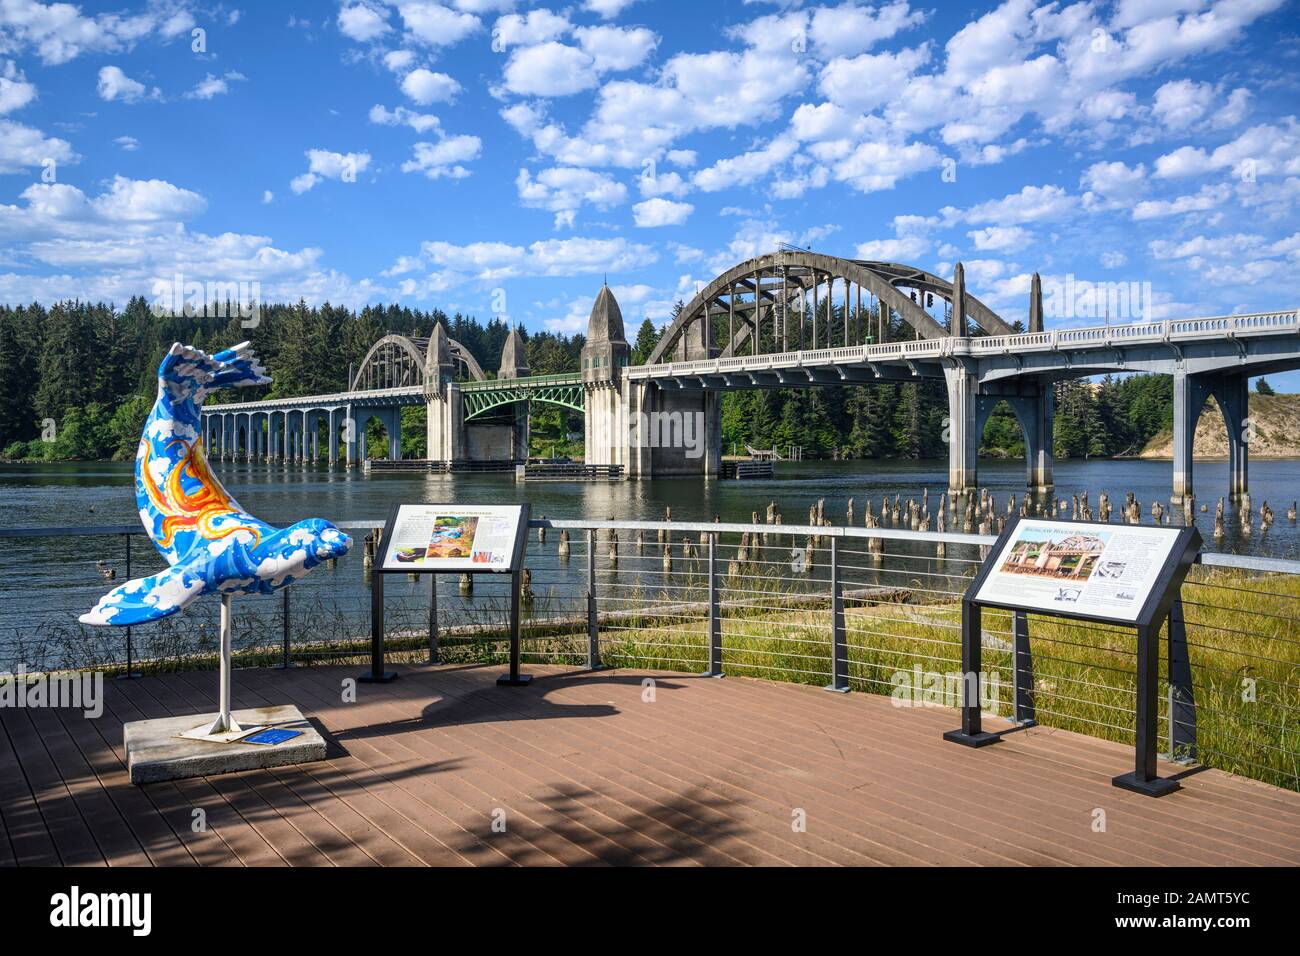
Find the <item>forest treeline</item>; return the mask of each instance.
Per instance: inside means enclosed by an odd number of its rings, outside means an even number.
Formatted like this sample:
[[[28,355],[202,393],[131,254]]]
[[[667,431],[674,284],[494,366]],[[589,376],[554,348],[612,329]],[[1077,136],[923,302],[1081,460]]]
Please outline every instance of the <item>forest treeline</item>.
[[[9,459],[65,460],[133,457],[145,416],[155,399],[157,362],[174,340],[212,351],[249,338],[273,376],[272,385],[240,390],[239,400],[343,391],[371,345],[389,331],[423,338],[439,320],[491,375],[495,370],[510,326],[504,321],[397,306],[369,306],[358,311],[330,305],[262,305],[256,328],[242,328],[239,317],[155,316],[144,298],[136,297],[122,310],[100,303],[66,302],[50,306],[0,306],[0,454]],[[896,458],[944,457],[947,405],[940,382],[734,392],[724,397],[723,448],[800,446],[805,457]],[[1169,377],[1138,375],[1059,384],[1056,397],[1055,452],[1060,457],[1098,457],[1135,453],[1172,420],[1172,385]],[[533,374],[577,371],[584,336],[523,331]],[[983,436],[982,451],[987,455],[1017,457],[1024,454],[1020,428],[1004,404],[992,416]],[[580,416],[548,405],[534,408],[534,431],[542,442],[581,430]],[[646,319],[633,339],[633,363],[643,361],[662,334]],[[421,455],[424,436],[413,426],[404,453]]]

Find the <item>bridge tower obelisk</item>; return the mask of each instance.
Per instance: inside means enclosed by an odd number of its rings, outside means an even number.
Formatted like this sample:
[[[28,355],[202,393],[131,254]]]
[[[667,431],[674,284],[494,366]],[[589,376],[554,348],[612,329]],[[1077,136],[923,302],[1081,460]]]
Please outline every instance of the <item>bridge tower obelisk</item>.
[[[440,321],[435,324],[429,340],[425,358],[424,387],[427,404],[427,446],[426,455],[428,459],[449,462],[464,458],[464,424],[463,401],[459,385],[454,380],[454,360],[446,331]]]
[[[628,432],[626,425],[626,408],[622,393],[623,378],[622,369],[629,363],[631,349],[626,339],[621,309],[607,284],[602,286],[590,313],[586,341],[581,352],[581,365],[586,411],[584,418],[585,438],[584,459],[587,464],[627,466]]]

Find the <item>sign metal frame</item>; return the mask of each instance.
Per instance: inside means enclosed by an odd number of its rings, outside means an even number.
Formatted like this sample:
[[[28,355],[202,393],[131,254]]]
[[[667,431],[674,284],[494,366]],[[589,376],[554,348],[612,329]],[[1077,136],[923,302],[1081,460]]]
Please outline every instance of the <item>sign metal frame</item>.
[[[1016,515],[1002,531],[962,598],[962,653],[963,675],[976,675],[962,681],[961,729],[945,732],[944,739],[975,748],[1000,742],[1002,734],[983,731],[978,681],[982,660],[982,609],[989,608],[1135,629],[1137,638],[1137,674],[1134,772],[1112,778],[1113,786],[1158,797],[1179,789],[1178,782],[1157,776],[1157,697],[1159,681],[1159,632],[1178,604],[1181,587],[1192,565],[1198,561],[1203,541],[1195,525],[1179,529],[1162,565],[1155,571],[1152,586],[1134,620],[1065,609],[1058,610],[1000,600],[980,599],[978,595],[1023,522],[1046,523],[1090,529],[1107,529],[1106,523]]]
[[[532,681],[531,675],[520,674],[520,591],[522,567],[527,545],[527,535],[531,514],[530,502],[508,505],[519,510],[510,561],[507,567],[458,567],[454,568],[410,567],[385,567],[397,518],[404,503],[454,515],[467,509],[487,507],[483,505],[397,502],[390,507],[375,553],[375,562],[371,570],[371,669],[358,680],[365,683],[386,683],[397,678],[396,672],[386,671],[384,657],[384,576],[391,574],[431,575],[429,623],[430,665],[440,664],[437,647],[437,576],[441,574],[508,574],[511,580],[509,673],[498,678],[497,684],[504,686],[524,686]]]

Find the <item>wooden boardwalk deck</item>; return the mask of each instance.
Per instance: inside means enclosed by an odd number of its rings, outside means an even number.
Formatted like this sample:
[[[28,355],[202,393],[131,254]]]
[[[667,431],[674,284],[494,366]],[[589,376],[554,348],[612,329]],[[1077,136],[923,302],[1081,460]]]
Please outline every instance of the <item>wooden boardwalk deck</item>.
[[[896,709],[887,698],[751,680],[657,673],[654,702],[642,700],[644,672],[529,668],[539,678],[528,688],[497,688],[495,666],[435,668],[401,667],[402,678],[391,685],[360,685],[358,703],[343,704],[340,683],[360,669],[335,667],[235,672],[236,707],[294,702],[332,737],[332,758],[315,765],[135,787],[128,783],[121,746],[123,721],[208,710],[215,698],[216,674],[205,672],[106,682],[107,709],[98,721],[57,710],[0,710],[0,865],[357,865],[672,864],[1027,865],[1300,864],[1300,795],[1212,771],[1190,774],[1177,794],[1156,801],[1111,787],[1110,777],[1131,768],[1131,749],[1066,732],[1036,729],[1012,733],[998,746],[975,751],[941,741],[940,733],[957,725],[953,711]],[[206,832],[192,828],[198,808],[206,815]],[[1105,833],[1093,830],[1097,809],[1105,811]]]

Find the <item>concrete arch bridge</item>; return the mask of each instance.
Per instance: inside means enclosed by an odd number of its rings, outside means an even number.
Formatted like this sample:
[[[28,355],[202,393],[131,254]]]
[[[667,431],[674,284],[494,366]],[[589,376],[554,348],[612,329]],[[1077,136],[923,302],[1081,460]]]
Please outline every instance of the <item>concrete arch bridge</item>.
[[[368,350],[346,392],[204,406],[201,412],[205,442],[217,459],[298,463],[321,460],[351,466],[372,456],[366,446],[370,421],[377,418],[385,432],[387,459],[400,459],[401,408],[408,406],[426,406],[430,421],[428,429],[433,458],[441,460],[511,460],[528,456],[528,402],[549,403],[584,411],[581,375],[529,376],[522,337],[513,329],[506,341],[497,378],[490,379],[467,348],[448,335],[440,322],[426,338],[387,333]]]
[[[1214,396],[1229,428],[1231,496],[1247,491],[1248,463],[1246,403],[1249,378],[1300,368],[1300,316],[1293,310],[1046,331],[1041,284],[1035,274],[1030,293],[1028,331],[1019,332],[967,289],[960,263],[951,281],[905,264],[841,258],[803,250],[781,250],[736,264],[703,287],[676,317],[645,364],[632,366],[620,308],[608,286],[601,287],[591,311],[579,372],[560,376],[530,376],[517,332],[507,341],[497,378],[489,380],[467,352],[436,326],[429,340],[387,335],[371,349],[348,394],[204,407],[205,423],[218,430],[222,452],[300,460],[312,415],[331,415],[329,460],[338,460],[335,421],[379,416],[389,430],[390,456],[398,455],[390,423],[403,404],[427,404],[429,457],[441,461],[524,458],[527,450],[527,403],[538,400],[585,412],[586,463],[620,466],[625,477],[716,476],[721,472],[721,393],[733,389],[808,387],[933,380],[943,382],[949,402],[949,488],[959,494],[977,486],[977,449],[984,425],[997,402],[1008,401],[1025,436],[1028,488],[1042,492],[1052,488],[1053,383],[1109,373],[1150,372],[1172,375],[1175,386],[1173,501],[1192,493],[1192,437],[1206,398]],[[355,427],[343,455],[349,464],[364,455],[364,429]],[[510,408],[512,421],[487,423]]]

